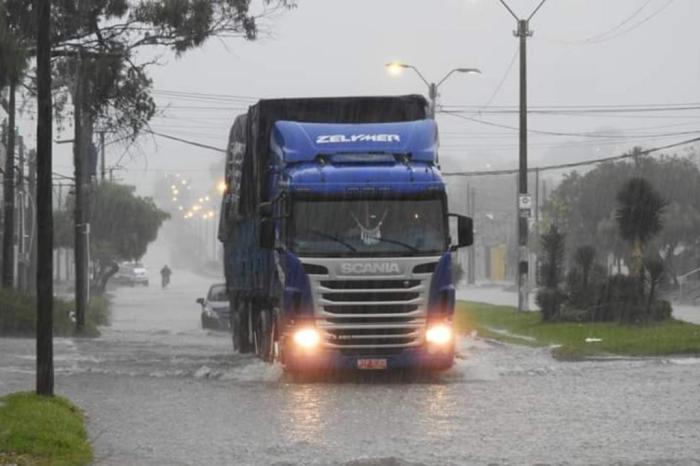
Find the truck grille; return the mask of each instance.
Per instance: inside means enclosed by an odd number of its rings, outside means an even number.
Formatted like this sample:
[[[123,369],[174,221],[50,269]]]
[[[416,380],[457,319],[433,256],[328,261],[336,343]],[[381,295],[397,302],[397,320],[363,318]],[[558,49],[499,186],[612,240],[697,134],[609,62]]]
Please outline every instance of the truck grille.
[[[420,345],[426,321],[426,305],[429,279],[411,279],[393,279],[319,280],[314,285],[314,296],[319,318],[317,322],[325,337],[325,346],[351,352],[355,354],[378,354],[384,351],[399,351],[403,348]]]

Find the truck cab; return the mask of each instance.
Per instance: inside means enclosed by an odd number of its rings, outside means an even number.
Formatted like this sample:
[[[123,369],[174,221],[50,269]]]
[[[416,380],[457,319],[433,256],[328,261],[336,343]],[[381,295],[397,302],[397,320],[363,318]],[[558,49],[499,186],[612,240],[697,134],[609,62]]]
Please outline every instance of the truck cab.
[[[279,306],[276,312],[279,355],[285,367],[295,370],[322,368],[373,369],[414,368],[447,369],[453,364],[455,340],[452,329],[455,293],[452,279],[450,250],[471,244],[471,219],[458,217],[458,237],[451,240],[445,185],[437,166],[437,129],[433,119],[408,122],[361,124],[332,124],[279,121],[274,124],[270,145],[273,155],[271,203],[263,208],[260,243],[274,252],[280,286]]]

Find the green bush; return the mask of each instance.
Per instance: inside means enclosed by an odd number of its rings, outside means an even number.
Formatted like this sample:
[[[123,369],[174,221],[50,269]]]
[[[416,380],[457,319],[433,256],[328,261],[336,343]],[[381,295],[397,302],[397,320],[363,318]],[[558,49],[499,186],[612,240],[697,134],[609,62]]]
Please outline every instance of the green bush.
[[[651,318],[655,321],[661,321],[666,320],[671,318],[672,312],[672,307],[670,302],[665,300],[657,300],[652,304],[651,313]]]
[[[625,323],[638,323],[645,320],[646,312],[644,294],[641,289],[638,277],[622,275],[615,275],[610,277],[600,293],[600,300],[593,316],[593,320],[598,321],[619,321]]]
[[[564,309],[562,309],[560,320],[573,322],[592,321],[599,317],[596,310],[601,300],[601,296],[605,288],[607,282],[606,269],[598,264],[593,264],[585,281],[583,278],[582,270],[577,267],[573,268],[567,273],[565,287],[565,291],[568,298]]]
[[[34,336],[36,328],[36,298],[30,294],[14,290],[0,290],[0,335],[23,336]],[[74,302],[54,299],[53,316],[53,327],[55,336],[70,336],[75,334],[74,311],[75,307]],[[109,318],[109,301],[104,297],[93,297],[87,309],[85,327],[85,336],[99,336],[98,326],[108,324]]]
[[[566,294],[557,288],[539,288],[536,294],[536,304],[540,307],[542,314],[542,320],[547,322],[552,321],[559,320],[561,316],[561,309],[562,305],[566,299]]]

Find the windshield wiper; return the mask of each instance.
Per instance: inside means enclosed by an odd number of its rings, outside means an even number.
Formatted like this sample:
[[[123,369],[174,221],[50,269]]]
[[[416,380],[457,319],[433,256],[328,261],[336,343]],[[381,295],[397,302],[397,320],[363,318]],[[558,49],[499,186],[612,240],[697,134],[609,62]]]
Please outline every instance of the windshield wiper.
[[[305,228],[300,231],[309,232],[315,234],[323,238],[331,240],[336,242],[348,248],[353,252],[357,252],[356,248],[342,240],[336,237],[317,230],[308,228]]]

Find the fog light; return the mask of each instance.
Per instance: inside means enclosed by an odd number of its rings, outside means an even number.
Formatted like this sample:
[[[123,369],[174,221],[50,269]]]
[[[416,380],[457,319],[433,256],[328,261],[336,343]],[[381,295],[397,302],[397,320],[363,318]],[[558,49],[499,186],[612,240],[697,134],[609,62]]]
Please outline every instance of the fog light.
[[[426,333],[426,338],[427,342],[432,344],[443,345],[447,344],[451,342],[453,337],[453,333],[451,327],[448,325],[440,323],[442,324],[431,325],[428,329]]]
[[[294,333],[293,338],[294,343],[298,346],[305,349],[311,349],[315,348],[319,344],[321,337],[319,332],[315,328],[307,327],[298,330]]]

